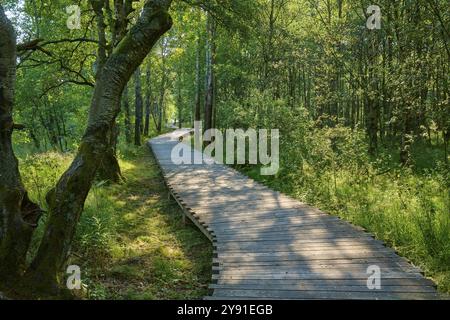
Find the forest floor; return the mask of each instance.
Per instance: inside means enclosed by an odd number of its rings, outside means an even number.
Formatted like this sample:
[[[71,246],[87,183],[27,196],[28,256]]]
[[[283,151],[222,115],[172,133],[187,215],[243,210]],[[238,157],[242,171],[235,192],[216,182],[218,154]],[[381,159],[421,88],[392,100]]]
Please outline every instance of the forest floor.
[[[100,182],[94,187],[89,196],[77,232],[74,249],[70,263],[81,267],[83,287],[82,299],[198,299],[207,294],[207,288],[211,278],[212,247],[207,239],[192,225],[183,225],[181,211],[176,202],[168,197],[168,192],[153,156],[146,146],[138,149],[131,149],[121,156],[120,164],[127,180],[123,185],[107,186]],[[60,172],[72,157],[58,154],[44,154],[39,157],[47,159],[38,163],[32,172],[37,176],[43,176],[53,168]],[[45,186],[30,189],[42,191],[35,194],[38,198]],[[63,161],[52,161],[52,157]]]

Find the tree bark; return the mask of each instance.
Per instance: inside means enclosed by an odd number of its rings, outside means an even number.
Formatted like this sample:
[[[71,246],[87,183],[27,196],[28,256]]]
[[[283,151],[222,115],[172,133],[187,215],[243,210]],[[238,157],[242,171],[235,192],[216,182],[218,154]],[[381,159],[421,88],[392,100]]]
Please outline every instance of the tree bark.
[[[32,235],[41,214],[40,208],[30,200],[22,183],[17,161],[12,146],[12,134],[14,127],[12,115],[15,91],[16,65],[16,35],[11,23],[7,18],[2,5],[0,5],[0,286],[7,286],[21,276],[25,269],[26,256]]]
[[[196,62],[196,81],[195,96],[195,100],[194,121],[198,122],[201,121],[201,111],[200,92],[201,88],[200,83],[200,35],[199,33],[197,41]]]
[[[49,211],[48,222],[38,252],[27,273],[27,280],[40,290],[52,293],[58,292],[58,276],[68,256],[75,231],[78,222],[87,196],[102,158],[108,149],[108,135],[120,110],[120,101],[123,90],[132,75],[157,41],[172,25],[172,19],[167,12],[172,0],[150,0],[145,3],[142,13],[137,22],[107,60],[100,76],[96,83],[90,109],[87,128],[83,137],[77,154],[69,169],[65,172],[55,187],[47,196]]]
[[[104,66],[108,58],[107,54],[112,55],[112,49],[118,37],[121,39],[120,35],[115,33],[122,33],[122,30],[116,30],[115,26],[111,24],[112,36],[110,48],[107,52],[106,26],[105,21],[104,11],[108,13],[109,19],[112,20],[112,15],[108,0],[90,0],[91,5],[95,13],[98,32],[99,43],[98,48],[96,66],[96,81],[100,78]],[[113,183],[120,183],[124,180],[116,154],[116,149],[119,131],[116,123],[114,124],[109,133],[109,145],[107,150],[101,161],[97,175],[99,180],[106,181]]]
[[[215,26],[211,16],[209,14],[207,21],[207,34],[206,57],[206,83],[205,106],[205,121],[204,128],[205,132],[213,127],[214,101],[215,88],[214,87],[214,73],[215,51]],[[204,137],[208,140],[211,137]]]
[[[146,77],[146,92],[145,113],[144,130],[144,134],[147,138],[149,136],[150,128],[150,127],[151,105],[153,100],[152,94],[151,79],[151,61],[149,61],[147,66]]]
[[[125,181],[125,178],[122,174],[120,166],[116,155],[117,153],[117,145],[119,134],[119,127],[115,122],[112,126],[108,135],[109,142],[108,147],[105,154],[102,158],[100,164],[97,174],[99,180],[106,181],[110,183],[119,184]]]
[[[138,67],[136,71],[134,76],[135,88],[135,144],[136,146],[140,146],[143,144],[141,143],[142,123],[143,107],[142,88],[140,74],[140,68]]]
[[[128,88],[129,84],[127,84],[124,89],[124,91],[122,95],[122,103],[125,114],[125,130],[126,142],[129,144],[133,143],[132,142],[132,137],[131,120],[131,116],[129,98],[129,90]]]
[[[161,48],[161,61],[162,69],[161,67],[162,75],[160,87],[158,107],[157,130],[158,133],[161,133],[164,120],[165,120],[165,108],[164,108],[166,89],[167,78],[166,61],[166,49],[167,44],[166,43],[162,43]]]

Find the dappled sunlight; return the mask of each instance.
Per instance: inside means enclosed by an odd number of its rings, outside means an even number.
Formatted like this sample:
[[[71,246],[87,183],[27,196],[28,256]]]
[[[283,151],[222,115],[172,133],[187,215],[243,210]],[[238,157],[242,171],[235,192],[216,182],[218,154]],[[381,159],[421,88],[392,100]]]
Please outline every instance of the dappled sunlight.
[[[95,255],[90,257],[92,265],[98,264],[91,273],[89,281],[93,296],[107,298],[115,297],[154,298],[167,298],[200,297],[205,294],[206,286],[209,281],[210,263],[208,253],[211,249],[209,244],[197,230],[182,223],[180,210],[174,202],[167,199],[165,187],[157,168],[148,152],[143,149],[136,158],[126,162],[126,168],[123,172],[127,179],[124,185],[118,187],[113,185],[95,189],[90,194],[80,226],[80,233],[90,232],[83,221],[89,216],[97,216],[108,228],[99,228],[95,232],[104,232],[105,243],[103,249],[109,258],[100,264],[95,261]],[[91,246],[94,244],[87,243],[83,246]]]
[[[225,166],[216,164],[192,165],[175,165],[169,160],[170,152],[176,143],[178,131],[152,139],[150,144],[160,164],[172,194],[201,230],[211,235],[215,249],[212,299],[235,298],[240,299],[257,298],[310,299],[396,299],[437,297],[432,283],[423,277],[418,269],[362,229],[339,218],[328,214],[260,184]],[[330,202],[345,209],[339,201],[347,182],[343,176],[328,172],[322,179],[336,178],[327,183]],[[382,273],[384,288],[374,291],[367,285],[368,269],[377,267]],[[374,203],[378,201],[374,191],[366,188],[367,201]],[[381,217],[383,213],[374,211],[367,218],[369,222]],[[349,211],[349,217],[357,218],[365,214],[357,205],[359,215],[355,217]]]

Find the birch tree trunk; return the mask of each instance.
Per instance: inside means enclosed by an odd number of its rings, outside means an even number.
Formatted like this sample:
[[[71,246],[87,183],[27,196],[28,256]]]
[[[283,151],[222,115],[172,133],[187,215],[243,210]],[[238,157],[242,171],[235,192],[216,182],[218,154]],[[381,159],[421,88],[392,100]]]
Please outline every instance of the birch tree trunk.
[[[145,112],[144,130],[144,134],[147,138],[149,136],[150,128],[150,127],[151,105],[153,100],[152,94],[151,77],[151,62],[150,60],[147,66],[146,77],[146,91]]]
[[[136,146],[140,146],[142,145],[141,140],[141,134],[142,130],[141,128],[143,111],[143,107],[142,88],[140,74],[140,69],[139,66],[135,73],[134,77],[135,89],[135,144]]]
[[[132,142],[132,137],[131,120],[131,116],[130,109],[128,88],[129,84],[127,84],[124,89],[124,91],[122,95],[122,103],[125,115],[125,126],[126,142],[129,144],[133,143]]]
[[[207,19],[207,34],[206,57],[206,83],[205,106],[205,121],[204,130],[206,131],[212,129],[213,125],[214,103],[214,96],[215,92],[214,83],[214,73],[215,51],[215,26],[210,14]],[[211,137],[205,137],[207,140]]]
[[[200,87],[201,89],[200,82],[200,35],[199,33],[197,41],[196,60],[196,75],[195,73],[196,81],[195,96],[194,117],[194,121],[199,122],[197,121],[201,121],[201,112],[200,91]]]

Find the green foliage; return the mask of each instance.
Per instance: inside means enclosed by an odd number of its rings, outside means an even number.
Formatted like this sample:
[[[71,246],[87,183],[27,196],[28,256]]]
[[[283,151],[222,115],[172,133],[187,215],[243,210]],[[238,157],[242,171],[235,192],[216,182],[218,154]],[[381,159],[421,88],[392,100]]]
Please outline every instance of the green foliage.
[[[167,192],[156,162],[147,150],[128,147],[122,154],[120,163],[127,180],[123,186],[107,186],[101,182],[96,182],[89,195],[77,231],[69,264],[78,264],[82,269],[83,288],[88,299],[184,299],[199,298],[205,295],[210,276],[212,249],[207,239],[193,226],[184,226],[181,218],[182,214],[177,204],[172,200],[168,200]],[[60,175],[70,162],[73,155],[63,155],[51,152],[27,157],[21,161],[24,180],[32,198],[45,208],[45,195],[56,183]],[[34,256],[45,222],[45,216],[36,233],[30,254],[30,259]]]

